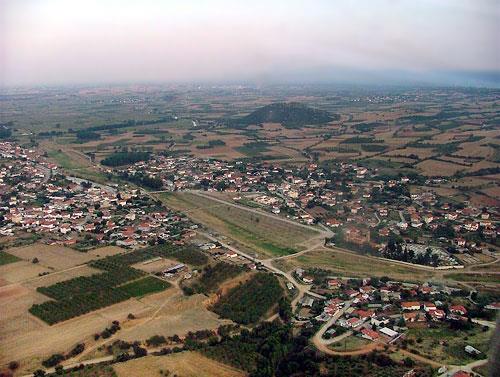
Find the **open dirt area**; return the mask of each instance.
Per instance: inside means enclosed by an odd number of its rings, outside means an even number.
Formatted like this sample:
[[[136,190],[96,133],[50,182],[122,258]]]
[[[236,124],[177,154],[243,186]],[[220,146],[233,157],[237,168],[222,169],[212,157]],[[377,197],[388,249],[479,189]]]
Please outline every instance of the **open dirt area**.
[[[61,352],[66,352],[77,343],[83,341],[87,344],[92,343],[91,338],[94,333],[101,331],[114,320],[125,321],[128,313],[138,313],[153,309],[137,300],[132,299],[67,321],[51,326],[44,323],[27,312],[33,303],[43,302],[46,298],[35,291],[24,287],[8,290],[9,295],[3,297],[0,293],[0,306],[2,313],[0,324],[0,365],[3,365],[14,359],[20,362],[23,371],[38,369],[41,360],[54,353]]]
[[[404,266],[393,263],[375,259],[350,252],[347,252],[331,249],[320,248],[301,256],[287,259],[285,268],[292,269],[296,267],[309,268],[321,268],[330,270],[344,276],[364,276],[368,275],[383,276],[387,276],[398,279],[410,279],[422,281],[428,280],[433,276],[432,272],[422,270]]]
[[[144,271],[148,273],[152,273],[160,271],[178,264],[178,261],[162,258],[161,259],[151,262],[145,261],[149,263],[140,262],[133,265],[130,267]]]
[[[184,377],[210,377],[214,376],[223,377],[242,377],[247,375],[244,372],[210,359],[196,352],[183,352],[166,356],[155,357],[151,356],[113,365],[113,367],[119,377],[141,376],[142,377],[158,377],[160,370],[166,371],[170,371],[170,375],[176,375]]]
[[[189,331],[194,331],[206,329],[214,329],[223,324],[231,323],[231,321],[219,319],[216,314],[206,309],[207,297],[200,294],[189,296],[185,296],[178,290],[168,290],[175,292],[161,301],[162,306],[154,318],[143,322],[144,315],[137,316],[136,324],[129,328],[124,328],[120,333],[119,338],[127,341],[144,340],[154,335],[158,335],[171,336],[176,334],[181,336]],[[153,305],[157,303],[162,294],[148,296],[140,300],[144,305]]]
[[[97,273],[101,273],[104,271],[90,267],[87,265],[80,265],[70,269],[56,272],[38,277],[33,278],[23,282],[23,286],[33,289],[35,289],[39,287],[52,285],[63,281],[72,279],[81,276],[89,276]]]
[[[30,262],[26,261],[20,261],[0,266],[0,275],[2,280],[0,283],[1,285],[5,285],[11,283],[19,282],[38,277],[40,273],[53,272],[53,271],[49,269],[38,264],[34,264]]]
[[[39,243],[23,247],[9,249],[8,252],[20,258],[30,262],[36,257],[39,261],[38,265],[55,270],[60,270],[69,268],[86,263],[91,260],[97,258],[93,255],[88,253],[81,252],[62,246],[39,244]]]

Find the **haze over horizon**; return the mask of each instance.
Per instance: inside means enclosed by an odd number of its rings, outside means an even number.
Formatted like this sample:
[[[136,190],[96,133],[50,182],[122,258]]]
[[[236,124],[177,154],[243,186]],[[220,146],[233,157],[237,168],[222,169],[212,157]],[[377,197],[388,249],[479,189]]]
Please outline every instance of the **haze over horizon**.
[[[258,83],[277,82],[414,83],[460,85],[500,86],[500,53],[498,44],[500,7],[495,0],[468,1],[464,0],[419,1],[376,0],[362,3],[347,1],[256,1],[250,2],[219,0],[209,2],[192,0],[183,1],[125,0],[88,1],[36,0],[24,1],[2,0],[0,4],[0,86],[119,83],[140,82],[212,82],[245,81]]]

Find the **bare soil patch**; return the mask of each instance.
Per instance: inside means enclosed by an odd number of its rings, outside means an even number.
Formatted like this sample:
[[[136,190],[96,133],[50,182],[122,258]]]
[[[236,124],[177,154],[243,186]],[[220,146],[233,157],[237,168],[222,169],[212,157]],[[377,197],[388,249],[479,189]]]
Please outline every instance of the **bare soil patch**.
[[[247,375],[245,373],[234,368],[208,358],[196,352],[183,352],[181,353],[158,357],[150,356],[121,363],[115,364],[114,369],[119,377],[139,376],[146,377],[158,377],[160,370],[166,371],[170,371],[170,375],[176,375],[184,377],[210,377],[214,376],[223,377],[242,377]]]

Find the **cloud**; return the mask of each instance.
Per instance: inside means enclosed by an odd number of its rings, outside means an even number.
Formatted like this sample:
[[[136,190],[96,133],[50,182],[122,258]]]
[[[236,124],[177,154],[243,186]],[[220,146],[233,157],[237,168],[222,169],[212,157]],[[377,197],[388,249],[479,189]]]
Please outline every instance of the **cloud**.
[[[217,0],[213,1],[95,0],[30,0],[24,1],[0,0],[0,84],[67,83],[147,81],[250,80],[261,77],[280,77],[282,72],[307,71],[313,73],[319,67],[342,67],[354,70],[375,71],[399,70],[420,73],[428,71],[500,71],[500,58],[497,43],[500,14],[494,1],[406,1],[372,0],[363,2],[318,0],[314,1],[241,1]]]

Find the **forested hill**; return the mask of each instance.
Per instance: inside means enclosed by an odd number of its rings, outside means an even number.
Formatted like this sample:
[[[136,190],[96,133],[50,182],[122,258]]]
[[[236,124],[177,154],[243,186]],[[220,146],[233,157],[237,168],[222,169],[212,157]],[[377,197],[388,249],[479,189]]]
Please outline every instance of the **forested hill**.
[[[303,104],[294,102],[289,103],[276,103],[264,106],[256,110],[242,118],[234,121],[234,125],[245,126],[267,122],[272,123],[281,123],[284,127],[291,128],[295,128],[307,125],[323,124],[331,121],[339,119],[339,115],[330,113],[323,110],[314,109]]]

